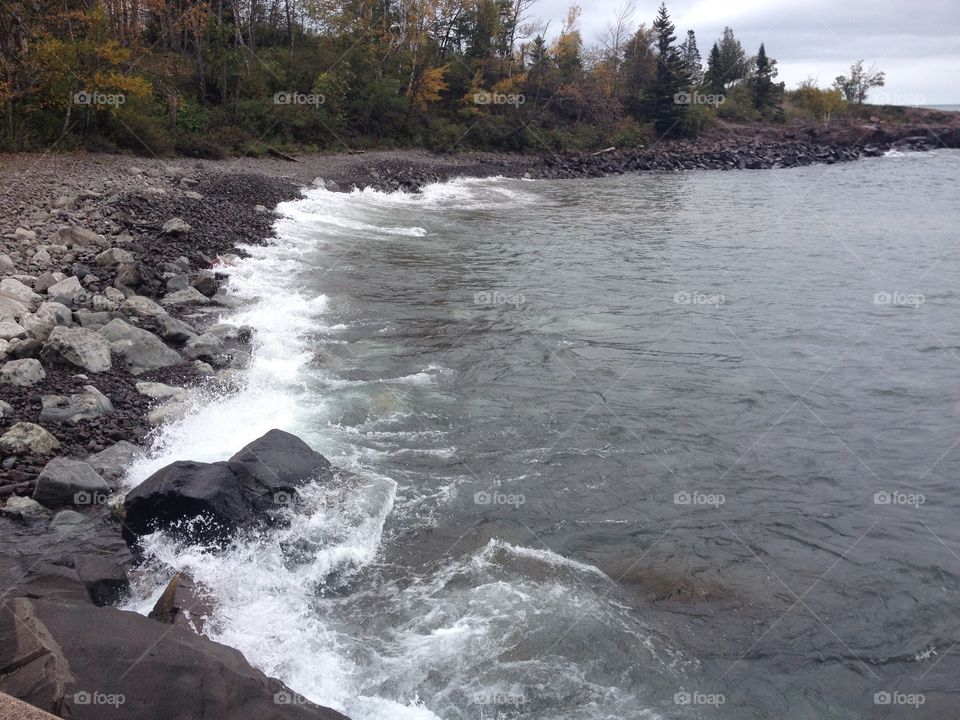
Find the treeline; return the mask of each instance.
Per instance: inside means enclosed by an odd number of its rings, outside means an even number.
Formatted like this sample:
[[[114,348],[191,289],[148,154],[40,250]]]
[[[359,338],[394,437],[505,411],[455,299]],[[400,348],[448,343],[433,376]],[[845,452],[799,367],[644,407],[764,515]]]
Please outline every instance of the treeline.
[[[417,145],[438,149],[583,149],[644,144],[657,135],[695,135],[715,117],[776,120],[783,117],[784,86],[776,81],[776,62],[762,45],[749,55],[729,27],[702,58],[693,29],[680,39],[664,5],[648,25],[635,23],[631,3],[619,11],[598,43],[587,47],[579,29],[580,7],[572,6],[562,27],[552,33],[533,19],[533,0],[5,0],[6,21],[0,28],[0,94],[5,112],[0,142],[6,149],[88,148],[215,157],[227,154],[257,154],[287,148],[310,150]]]

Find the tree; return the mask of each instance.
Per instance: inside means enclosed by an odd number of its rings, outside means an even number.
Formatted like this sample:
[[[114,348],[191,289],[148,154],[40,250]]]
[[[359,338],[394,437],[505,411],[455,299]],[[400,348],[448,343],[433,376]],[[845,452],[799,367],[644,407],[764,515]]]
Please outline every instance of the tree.
[[[753,104],[755,108],[762,111],[777,104],[782,86],[778,86],[773,83],[773,78],[777,77],[776,61],[768,57],[762,42],[755,60],[755,73],[751,79]]]
[[[707,65],[707,69],[704,75],[704,82],[712,93],[719,95],[723,93],[724,89],[724,81],[720,55],[719,45],[716,41],[711,49]]]
[[[811,77],[799,83],[797,90],[793,91],[792,96],[795,103],[806,110],[815,118],[829,124],[833,113],[838,111],[843,105],[844,99],[840,90],[835,88],[830,90],[825,90],[818,87],[816,81]]]
[[[750,63],[740,42],[735,37],[732,28],[725,27],[720,40],[714,44],[708,63],[707,80],[712,91],[721,95],[725,89],[747,78],[750,72]]]
[[[702,59],[698,49],[694,30],[688,30],[686,38],[680,47],[680,53],[692,84],[696,86],[701,85],[704,79],[704,74],[702,64]]]
[[[885,73],[877,70],[874,65],[865,70],[863,66],[863,60],[859,60],[851,66],[849,77],[841,75],[837,76],[834,82],[834,88],[840,91],[848,102],[862,104],[865,100],[870,89],[874,87],[882,87],[885,83]]]
[[[656,77],[651,94],[651,108],[654,125],[658,135],[679,135],[686,131],[686,122],[689,106],[681,101],[680,96],[689,89],[689,77],[683,60],[678,49],[674,44],[676,38],[674,34],[675,27],[670,20],[666,6],[662,3],[652,27],[656,39],[657,59]]]

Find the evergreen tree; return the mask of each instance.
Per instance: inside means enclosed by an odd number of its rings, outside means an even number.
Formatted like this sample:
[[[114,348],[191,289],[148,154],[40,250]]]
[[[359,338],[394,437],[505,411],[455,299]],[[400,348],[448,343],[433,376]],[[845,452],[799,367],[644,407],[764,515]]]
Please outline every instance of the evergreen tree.
[[[694,30],[688,30],[686,38],[680,47],[680,52],[686,69],[692,84],[696,86],[701,85],[704,79],[704,75],[702,65],[702,59],[698,49]]]
[[[680,51],[674,44],[676,40],[674,33],[675,27],[670,20],[666,5],[662,3],[652,27],[656,39],[655,43],[657,51],[657,73],[651,95],[652,114],[657,135],[677,135],[685,132],[690,100],[683,102],[683,96],[689,97],[689,78]]]
[[[755,73],[751,80],[752,90],[752,99],[755,108],[762,111],[766,110],[778,104],[782,93],[783,87],[774,83],[773,78],[777,77],[776,60],[768,57],[762,42],[755,60]]]
[[[719,46],[716,41],[712,46],[707,65],[707,69],[704,75],[704,83],[712,94],[722,94],[724,91],[723,69],[722,71]]]

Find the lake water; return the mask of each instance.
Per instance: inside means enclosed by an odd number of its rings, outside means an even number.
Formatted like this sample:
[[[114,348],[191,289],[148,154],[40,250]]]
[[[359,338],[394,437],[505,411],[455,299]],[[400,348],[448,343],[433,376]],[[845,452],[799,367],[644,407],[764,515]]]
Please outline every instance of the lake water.
[[[258,345],[245,391],[208,402],[157,438],[154,456],[131,470],[131,486],[173,459],[222,460],[273,426],[290,430],[363,479],[309,490],[290,512],[291,527],[246,539],[219,555],[152,536],[148,554],[196,576],[219,600],[210,633],[304,696],[360,719],[843,718],[947,718],[960,709],[960,448],[959,152],[944,150],[789,170],[642,174],[583,181],[461,180],[428,187],[422,194],[330,193],[316,187],[278,209],[277,239],[232,270],[231,288],[251,304],[230,321],[255,325]],[[132,603],[147,608],[158,586]]]

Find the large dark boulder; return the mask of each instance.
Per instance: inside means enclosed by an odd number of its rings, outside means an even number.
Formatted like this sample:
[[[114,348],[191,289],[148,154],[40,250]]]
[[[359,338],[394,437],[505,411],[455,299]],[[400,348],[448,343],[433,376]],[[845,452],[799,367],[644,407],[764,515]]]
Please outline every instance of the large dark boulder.
[[[100,605],[116,602],[129,591],[128,570],[132,565],[133,558],[116,525],[105,516],[80,514],[72,511],[63,511],[48,521],[44,516],[28,520],[0,517],[0,585],[5,597],[27,596],[66,602],[94,603]]]
[[[182,536],[206,542],[227,538],[239,527],[247,524],[250,519],[250,512],[244,500],[243,487],[247,473],[244,467],[227,462],[209,463],[179,461],[163,467],[126,495],[124,528],[127,538],[151,533],[159,529],[170,529]]]
[[[300,486],[314,480],[326,481],[332,474],[330,462],[295,436],[279,430],[271,431],[244,447],[228,461],[213,463],[178,461],[159,470],[130,492],[125,499],[125,534],[130,541],[141,535],[164,529],[191,540],[216,542],[228,539],[239,529],[276,520],[276,511],[291,502]]]
[[[301,439],[289,433],[275,429],[245,446],[230,459],[231,463],[242,465],[251,476],[245,487],[245,495],[248,503],[259,513],[283,502],[282,493],[289,497],[295,495],[297,488],[312,480],[327,480],[332,472],[330,463],[324,456],[314,451]]]
[[[139,614],[113,608],[19,597],[0,604],[0,690],[58,716],[75,720],[117,720],[195,720],[199,718],[322,720],[347,720],[342,714],[310,703],[249,665],[241,652],[198,635],[184,627],[157,622]]]

